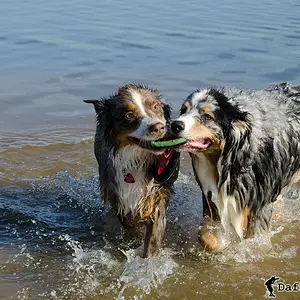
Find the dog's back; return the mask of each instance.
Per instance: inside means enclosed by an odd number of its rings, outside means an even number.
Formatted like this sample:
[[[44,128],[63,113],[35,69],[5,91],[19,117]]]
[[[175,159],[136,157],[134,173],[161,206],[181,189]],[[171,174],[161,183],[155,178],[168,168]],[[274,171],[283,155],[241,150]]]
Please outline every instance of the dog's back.
[[[248,113],[249,122],[251,123],[251,133],[248,137],[249,141],[244,146],[246,151],[239,151],[235,163],[240,164],[243,172],[243,166],[251,166],[256,168],[253,180],[266,182],[262,185],[261,198],[268,199],[273,202],[277,198],[271,194],[276,195],[278,191],[288,184],[294,174],[300,167],[300,93],[296,90],[291,88],[279,89],[277,85],[265,91],[242,91],[233,89],[223,90],[225,95],[243,111]]]
[[[241,206],[246,207],[251,210],[251,214],[255,216],[252,223],[251,235],[264,233],[268,229],[272,210],[268,205],[276,201],[279,195],[284,192],[290,187],[292,183],[298,180],[300,168],[300,94],[295,90],[287,87],[283,90],[278,88],[278,86],[274,86],[266,91],[239,91],[232,89],[224,90],[224,94],[243,111],[248,112],[249,124],[251,124],[249,135],[241,148],[237,149],[234,160],[229,155],[227,163],[232,165],[228,168],[228,174],[223,176],[231,179],[225,181],[227,186],[227,193],[232,195],[241,201]],[[226,164],[226,156],[225,160],[222,164]]]

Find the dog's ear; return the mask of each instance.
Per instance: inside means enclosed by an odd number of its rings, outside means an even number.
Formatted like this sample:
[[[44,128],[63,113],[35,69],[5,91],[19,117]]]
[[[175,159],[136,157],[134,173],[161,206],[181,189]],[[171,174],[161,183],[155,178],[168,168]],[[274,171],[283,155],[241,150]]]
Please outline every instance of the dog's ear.
[[[170,122],[171,118],[171,109],[170,105],[166,104],[165,103],[163,108],[164,112],[164,116],[167,122]]]
[[[94,108],[98,116],[99,115],[105,113],[106,108],[105,101],[103,100],[82,100],[86,103],[90,103],[94,105]]]
[[[235,120],[232,124],[232,129],[234,132],[235,138],[238,139],[242,138],[244,135],[250,132],[251,132],[251,127],[250,123],[246,120]]]
[[[103,127],[108,132],[111,128],[112,125],[110,120],[112,119],[109,117],[110,113],[108,102],[104,99],[99,99],[101,100],[82,100],[86,103],[90,103],[94,105],[94,108],[96,113],[96,117],[97,123],[98,125]]]
[[[227,174],[230,174],[230,169],[234,169],[239,171],[240,165],[250,165],[249,158],[250,160],[252,156],[251,147],[251,141],[250,139],[252,130],[252,126],[247,114],[245,114],[243,118],[232,121],[230,125],[228,130],[226,131],[224,140],[220,144],[221,155],[218,163],[219,181],[218,186],[221,187],[230,176]]]

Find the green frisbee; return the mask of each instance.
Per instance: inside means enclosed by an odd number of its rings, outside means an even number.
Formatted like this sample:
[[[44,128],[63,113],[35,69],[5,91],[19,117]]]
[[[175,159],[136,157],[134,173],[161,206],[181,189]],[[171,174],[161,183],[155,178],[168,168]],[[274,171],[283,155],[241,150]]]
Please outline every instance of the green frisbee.
[[[151,141],[151,147],[156,148],[161,148],[172,147],[183,144],[187,142],[187,139],[183,138],[179,138],[175,139],[162,141]]]

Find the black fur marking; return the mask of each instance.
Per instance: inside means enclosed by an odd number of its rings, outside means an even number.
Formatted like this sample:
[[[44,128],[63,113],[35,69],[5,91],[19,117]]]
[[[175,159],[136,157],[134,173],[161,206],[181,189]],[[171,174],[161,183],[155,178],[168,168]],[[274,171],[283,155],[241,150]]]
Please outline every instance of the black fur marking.
[[[214,89],[210,89],[208,93],[208,95],[212,96],[217,101],[219,108],[215,113],[216,115],[216,120],[218,121],[222,121],[222,119],[225,124],[223,125],[230,125],[231,122],[239,120],[244,122],[248,120],[248,113],[246,112],[242,112],[239,108],[237,104],[232,104],[229,102],[229,98],[225,96],[226,95]]]

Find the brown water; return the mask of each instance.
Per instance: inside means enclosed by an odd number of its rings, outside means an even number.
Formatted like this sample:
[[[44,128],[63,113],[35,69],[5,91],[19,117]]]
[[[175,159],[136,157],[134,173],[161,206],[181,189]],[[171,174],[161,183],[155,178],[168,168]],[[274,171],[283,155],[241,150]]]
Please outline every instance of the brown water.
[[[94,115],[91,106],[82,103],[81,99],[110,95],[121,83],[138,81],[160,88],[177,113],[181,102],[193,89],[209,85],[230,85],[247,88],[265,88],[270,84],[286,81],[299,85],[300,81],[300,5],[298,0],[291,0],[285,3],[278,1],[179,1],[152,1],[143,3],[131,1],[47,1],[35,0],[31,2],[2,0],[0,4],[1,13],[0,24],[0,146],[0,299],[262,299],[266,294],[264,281],[272,276],[280,277],[280,282],[291,283],[300,280],[300,202],[297,190],[287,195],[282,204],[280,219],[273,222],[270,233],[265,236],[234,244],[215,256],[204,252],[198,248],[197,234],[201,213],[201,193],[193,178],[188,156],[182,157],[181,172],[169,210],[165,246],[158,257],[144,260],[139,257],[140,249],[128,239],[118,223],[99,199],[96,162],[93,156]],[[300,299],[300,293],[279,292],[275,289],[278,299]]]
[[[148,260],[143,260],[126,239],[118,223],[98,199],[96,162],[93,156],[93,141],[91,137],[93,129],[86,128],[70,129],[60,129],[18,136],[6,134],[1,144],[0,162],[1,244],[0,259],[1,273],[0,282],[2,299],[9,299],[87,299],[139,298],[150,299],[164,298],[175,299],[215,299],[216,297],[234,299],[261,299],[265,293],[264,280],[274,275],[280,277],[283,281],[292,283],[300,279],[300,263],[299,256],[300,203],[297,192],[290,194],[288,199],[284,200],[280,220],[273,223],[271,232],[267,236],[232,245],[222,253],[215,255],[208,254],[198,249],[197,231],[201,213],[199,188],[190,177],[190,166],[188,157],[183,157],[181,175],[176,184],[176,192],[169,211],[165,247],[159,256]],[[298,299],[297,294],[285,294],[283,299]]]

